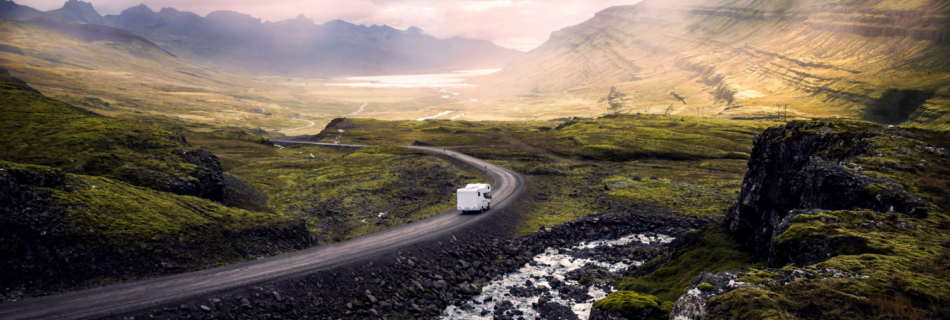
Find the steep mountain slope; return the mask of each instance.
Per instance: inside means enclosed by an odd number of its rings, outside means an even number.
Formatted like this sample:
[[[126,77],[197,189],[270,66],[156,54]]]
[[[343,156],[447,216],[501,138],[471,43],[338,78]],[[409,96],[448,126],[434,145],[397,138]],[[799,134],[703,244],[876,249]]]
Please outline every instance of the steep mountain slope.
[[[653,113],[668,108],[672,114],[711,115],[765,111],[775,114],[774,103],[789,104],[791,116],[845,116],[889,123],[911,122],[917,125],[950,128],[950,23],[950,1],[755,1],[749,0],[663,1],[647,0],[635,5],[607,8],[584,23],[554,32],[546,43],[514,61],[502,71],[481,80],[500,90],[545,93],[563,92],[584,93],[600,97],[608,96],[613,108],[644,112],[653,104]]]
[[[104,25],[106,24],[102,17],[93,7],[91,3],[78,0],[68,0],[61,9],[53,10],[46,13],[51,17],[66,22],[78,22]]]
[[[348,74],[379,74],[446,69],[500,68],[519,55],[519,51],[499,47],[487,41],[455,38],[439,39],[423,33],[421,29],[412,27],[404,31],[385,26],[371,26],[357,25],[337,20],[318,25],[313,20],[301,15],[294,19],[261,23],[260,19],[235,12],[225,11],[212,12],[206,17],[169,8],[154,12],[144,4],[124,10],[120,15],[107,15],[106,23],[138,33],[191,62],[233,72],[251,72],[261,74],[277,74],[309,77]]]

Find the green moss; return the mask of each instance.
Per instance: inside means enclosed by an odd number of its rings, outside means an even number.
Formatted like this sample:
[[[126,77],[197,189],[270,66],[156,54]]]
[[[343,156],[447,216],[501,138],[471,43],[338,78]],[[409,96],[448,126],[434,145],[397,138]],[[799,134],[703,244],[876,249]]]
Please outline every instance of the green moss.
[[[739,185],[738,179],[724,179],[720,176],[709,175],[708,171],[698,168],[694,169],[687,167],[674,180],[666,179],[651,180],[643,177],[638,181],[631,179],[631,175],[613,176],[603,181],[613,187],[607,194],[618,199],[635,200],[649,203],[656,207],[669,209],[682,214],[694,216],[718,216],[732,202]]]
[[[126,181],[140,186],[157,187],[153,182],[174,180],[178,178],[196,178],[198,173],[180,155],[187,149],[191,149],[178,134],[157,127],[95,115],[71,106],[61,101],[51,99],[14,83],[0,83],[0,128],[0,144],[8,147],[0,148],[0,159],[15,162],[50,166],[82,174],[103,176]],[[147,171],[149,177],[142,177],[129,171]]]
[[[764,284],[770,282],[775,277],[779,275],[779,273],[753,269],[746,272],[740,272],[738,275],[738,281],[759,285]],[[793,271],[793,268],[788,269]]]
[[[652,309],[656,310],[660,308],[660,302],[656,296],[642,294],[632,291],[617,291],[611,293],[603,299],[594,302],[593,307],[607,311],[618,312],[626,317],[631,318],[647,309]],[[659,313],[655,311],[650,313]]]
[[[879,194],[884,191],[888,190],[889,189],[885,186],[880,184],[873,183],[875,184],[869,184],[864,187],[863,190],[867,195],[872,197]]]
[[[86,230],[92,230],[97,235],[122,248],[132,248],[141,243],[148,243],[157,237],[178,237],[194,241],[198,241],[222,230],[238,231],[249,228],[256,228],[282,222],[289,219],[280,214],[261,213],[231,208],[200,198],[175,195],[130,185],[126,183],[101,177],[70,175],[70,183],[76,192],[56,191],[56,199],[76,206],[67,218],[73,225]]]
[[[702,291],[709,291],[714,290],[717,288],[713,285],[708,283],[701,283],[697,288]]]
[[[785,320],[789,318],[782,305],[783,301],[780,295],[765,290],[752,288],[746,288],[742,289],[737,289],[711,299],[707,305],[714,307],[720,304],[724,304],[730,306],[725,313],[716,316],[712,319],[724,319],[728,318],[745,319],[768,319]]]
[[[642,277],[623,279],[619,285],[620,290],[634,291],[657,296],[662,301],[675,302],[687,289],[694,278],[702,272],[718,272],[746,268],[760,268],[765,265],[754,253],[743,250],[741,245],[734,240],[731,235],[717,231],[716,228],[708,228],[688,240],[689,245],[673,253],[673,259],[657,268],[654,272]],[[644,268],[654,263],[662,263],[662,259],[646,263]]]

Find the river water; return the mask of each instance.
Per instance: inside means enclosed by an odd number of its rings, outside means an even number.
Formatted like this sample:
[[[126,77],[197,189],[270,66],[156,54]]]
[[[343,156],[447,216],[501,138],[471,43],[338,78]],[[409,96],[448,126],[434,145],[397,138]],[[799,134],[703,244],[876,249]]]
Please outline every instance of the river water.
[[[548,248],[517,271],[506,275],[501,279],[494,280],[483,286],[481,293],[459,307],[452,305],[444,310],[442,319],[492,319],[495,305],[509,300],[515,309],[522,313],[518,316],[527,319],[541,319],[539,311],[531,305],[537,303],[542,296],[547,296],[553,302],[569,308],[582,320],[588,319],[593,302],[607,296],[613,289],[581,284],[574,280],[565,280],[565,275],[588,264],[592,264],[608,269],[612,272],[619,272],[631,266],[639,266],[644,261],[637,261],[612,263],[571,257],[571,252],[605,246],[620,246],[636,243],[649,244],[668,243],[674,239],[668,236],[655,234],[632,234],[619,239],[584,242],[569,248]],[[566,285],[585,287],[590,298],[579,302],[570,298],[564,299],[548,280],[554,281],[551,276]],[[526,285],[526,283],[550,289],[529,297],[518,297],[511,294],[512,288]]]
[[[473,70],[457,71],[449,73],[437,74],[401,75],[373,76],[350,77],[341,79],[354,82],[333,83],[326,85],[356,87],[371,87],[380,88],[387,87],[410,88],[467,88],[476,87],[476,85],[464,83],[466,77],[485,75],[499,71],[501,69],[492,69],[488,70]]]

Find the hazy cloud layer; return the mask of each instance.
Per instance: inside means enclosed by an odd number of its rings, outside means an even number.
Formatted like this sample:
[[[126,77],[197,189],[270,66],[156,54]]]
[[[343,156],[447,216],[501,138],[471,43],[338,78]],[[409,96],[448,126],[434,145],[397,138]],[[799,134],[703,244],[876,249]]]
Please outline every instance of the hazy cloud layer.
[[[592,17],[594,13],[610,6],[634,4],[640,0],[339,0],[335,1],[281,0],[262,1],[258,0],[89,0],[100,14],[117,14],[127,8],[143,3],[156,11],[164,7],[172,7],[182,11],[190,11],[204,16],[215,10],[230,10],[248,14],[266,21],[276,21],[293,18],[302,13],[318,23],[339,19],[358,24],[373,25],[387,25],[400,29],[416,26],[437,37],[444,38],[457,36],[489,40],[501,46],[527,51],[543,43],[552,32],[568,26],[580,23]],[[46,11],[60,8],[66,0],[13,0],[18,3]]]

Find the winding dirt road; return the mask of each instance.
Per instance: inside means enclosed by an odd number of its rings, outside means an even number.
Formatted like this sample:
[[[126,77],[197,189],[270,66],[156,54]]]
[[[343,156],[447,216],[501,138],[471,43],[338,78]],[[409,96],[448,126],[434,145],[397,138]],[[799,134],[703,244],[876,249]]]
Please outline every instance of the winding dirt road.
[[[309,125],[302,127],[300,127],[288,129],[277,131],[277,132],[281,133],[286,132],[304,129],[310,128],[316,124],[312,121],[301,119],[290,119],[300,121],[307,122],[310,124]]]
[[[406,148],[447,154],[479,168],[487,168],[494,179],[492,209],[480,214],[467,214],[454,210],[377,233],[334,244],[320,246],[268,258],[223,267],[56,295],[0,304],[0,319],[66,319],[103,317],[118,312],[138,310],[162,303],[211,293],[216,291],[257,284],[293,276],[299,276],[346,265],[406,246],[453,233],[498,213],[519,196],[526,183],[525,177],[485,161],[452,151],[434,147],[410,146]],[[316,145],[362,147],[358,145],[338,145],[330,143],[321,143],[274,140],[283,144],[311,144]]]

